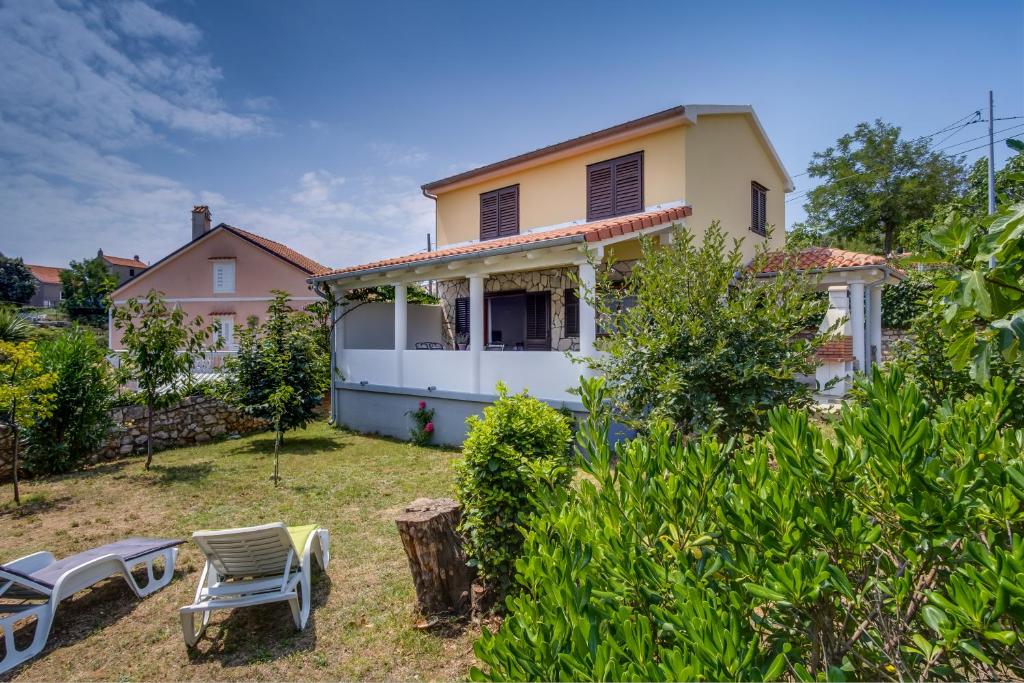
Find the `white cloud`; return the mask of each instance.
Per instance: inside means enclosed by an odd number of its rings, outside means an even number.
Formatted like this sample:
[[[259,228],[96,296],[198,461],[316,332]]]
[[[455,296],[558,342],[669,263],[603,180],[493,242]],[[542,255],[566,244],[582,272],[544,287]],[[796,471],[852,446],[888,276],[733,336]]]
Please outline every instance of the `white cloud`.
[[[429,156],[426,152],[417,147],[405,147],[392,143],[371,143],[370,148],[386,165],[393,166],[415,166],[427,160]]]
[[[195,26],[181,22],[174,18],[160,12],[138,0],[123,3],[117,7],[118,25],[126,35],[141,38],[163,38],[170,41],[177,41],[189,46],[199,41],[200,33]]]
[[[275,107],[277,102],[275,98],[270,96],[259,96],[255,97],[248,97],[242,100],[242,107],[250,111],[266,111]]]

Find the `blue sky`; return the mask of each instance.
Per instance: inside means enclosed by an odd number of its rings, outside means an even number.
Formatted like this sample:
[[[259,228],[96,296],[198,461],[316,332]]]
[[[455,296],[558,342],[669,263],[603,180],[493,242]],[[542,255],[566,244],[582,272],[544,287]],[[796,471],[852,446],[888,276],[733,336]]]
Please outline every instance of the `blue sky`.
[[[433,205],[419,193],[419,185],[445,175],[686,102],[753,105],[792,175],[805,171],[808,158],[859,122],[879,117],[902,126],[909,137],[933,132],[983,106],[990,87],[996,91],[997,116],[1024,115],[1024,4],[1017,2],[682,3],[276,2],[81,2],[70,0],[3,0],[0,8],[0,199],[0,252],[55,266],[103,250],[154,261],[188,239],[191,204],[210,203],[214,216],[288,244],[329,265],[340,266],[420,249],[433,225]],[[949,145],[985,134],[984,124],[975,124],[942,144]],[[802,217],[799,200],[786,205],[789,224]],[[1021,119],[996,123],[998,129],[1024,123]],[[977,140],[947,150],[953,152],[982,144]],[[807,177],[795,178],[798,191],[809,186]]]

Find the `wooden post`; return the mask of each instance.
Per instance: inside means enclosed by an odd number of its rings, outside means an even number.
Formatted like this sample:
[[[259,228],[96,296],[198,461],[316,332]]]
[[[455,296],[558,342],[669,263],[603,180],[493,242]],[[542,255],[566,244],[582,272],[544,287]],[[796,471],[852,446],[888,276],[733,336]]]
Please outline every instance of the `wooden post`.
[[[475,572],[466,563],[466,558],[457,528],[461,518],[461,512],[458,503],[451,499],[420,499],[413,501],[395,521],[407,556],[417,595],[418,608],[425,615],[452,614],[466,614],[470,607],[471,586]]]

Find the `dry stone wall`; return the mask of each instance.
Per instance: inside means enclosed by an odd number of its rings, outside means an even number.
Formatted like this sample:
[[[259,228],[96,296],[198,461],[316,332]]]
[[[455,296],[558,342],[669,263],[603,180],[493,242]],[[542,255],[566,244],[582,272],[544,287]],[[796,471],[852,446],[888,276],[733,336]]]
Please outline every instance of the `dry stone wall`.
[[[153,427],[153,443],[154,451],[206,443],[217,438],[269,429],[269,423],[255,418],[220,400],[206,397],[190,397],[154,414]],[[140,405],[112,409],[111,414],[113,424],[106,444],[89,458],[91,463],[145,453],[147,449],[146,420],[146,409]],[[12,442],[9,431],[0,431],[0,479],[10,479]]]

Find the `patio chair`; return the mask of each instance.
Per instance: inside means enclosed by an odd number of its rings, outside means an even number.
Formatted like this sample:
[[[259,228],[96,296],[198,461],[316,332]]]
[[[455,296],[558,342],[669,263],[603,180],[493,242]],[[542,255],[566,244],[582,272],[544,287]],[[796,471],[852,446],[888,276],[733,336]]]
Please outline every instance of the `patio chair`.
[[[4,640],[4,655],[0,663],[0,675],[37,655],[44,649],[59,602],[112,576],[121,575],[138,598],[142,598],[166,586],[172,579],[180,540],[133,537],[102,546],[58,560],[49,552],[37,552],[0,566],[0,601],[0,627]],[[27,648],[18,651],[15,645],[15,628],[17,624],[32,617],[36,619],[35,633]],[[131,571],[145,565],[147,580],[141,586]],[[158,578],[154,572],[154,561],[164,559],[164,569]]]
[[[325,570],[329,561],[329,535],[327,530],[313,525],[289,527],[280,522],[260,526],[214,531],[198,531],[193,534],[193,540],[207,558],[193,602],[179,610],[185,644],[192,648],[203,635],[213,611],[284,601],[288,601],[296,628],[301,631],[307,625],[311,604],[311,564],[314,557],[321,570]]]
[[[485,347],[485,351],[505,351],[505,343],[488,343]]]

